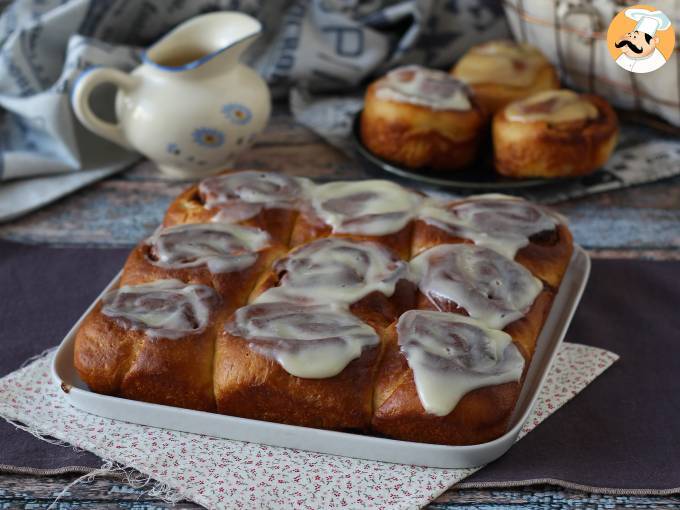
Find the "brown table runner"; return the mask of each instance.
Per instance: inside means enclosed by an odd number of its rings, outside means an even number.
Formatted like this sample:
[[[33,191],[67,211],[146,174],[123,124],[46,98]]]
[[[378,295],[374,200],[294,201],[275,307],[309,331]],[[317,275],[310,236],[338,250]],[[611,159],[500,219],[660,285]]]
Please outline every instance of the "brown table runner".
[[[566,339],[615,351],[622,358],[581,394],[538,427],[500,459],[466,480],[464,486],[504,486],[546,481],[593,490],[657,493],[680,492],[680,444],[674,436],[680,426],[680,263],[627,260],[596,260],[586,293]],[[0,377],[15,369],[26,359],[58,343],[78,317],[121,267],[128,249],[49,248],[0,241],[0,341],[4,355],[0,357]],[[86,470],[101,466],[100,460],[91,454],[45,443],[3,422],[0,426],[0,471],[17,471],[23,467],[36,474]]]

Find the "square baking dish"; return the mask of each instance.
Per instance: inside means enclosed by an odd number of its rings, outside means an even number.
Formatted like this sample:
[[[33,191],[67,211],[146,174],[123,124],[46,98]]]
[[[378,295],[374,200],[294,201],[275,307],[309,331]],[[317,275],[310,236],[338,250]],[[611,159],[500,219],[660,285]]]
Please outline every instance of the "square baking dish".
[[[590,271],[590,260],[582,248],[575,246],[571,261],[537,343],[537,348],[513,414],[509,431],[495,440],[481,444],[465,446],[452,446],[410,442],[353,433],[341,432],[294,426],[191,410],[125,399],[91,392],[78,376],[73,363],[75,336],[80,324],[101,296],[88,309],[64,338],[54,356],[51,369],[53,379],[61,388],[70,404],[83,411],[104,417],[149,426],[194,433],[229,439],[297,449],[342,456],[396,463],[443,468],[465,468],[483,465],[496,459],[508,450],[516,440],[523,425],[528,418],[583,293]],[[102,293],[102,295],[119,282],[120,273]]]

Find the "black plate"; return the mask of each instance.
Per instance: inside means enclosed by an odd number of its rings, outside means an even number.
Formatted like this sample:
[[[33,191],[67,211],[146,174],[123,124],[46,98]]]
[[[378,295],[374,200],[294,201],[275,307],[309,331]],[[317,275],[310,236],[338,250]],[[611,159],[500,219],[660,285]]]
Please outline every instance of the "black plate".
[[[422,183],[441,187],[474,190],[501,191],[506,190],[517,190],[557,183],[558,179],[513,179],[499,175],[493,170],[490,145],[487,150],[479,150],[482,155],[472,168],[453,171],[448,171],[421,169],[417,171],[387,161],[375,155],[362,144],[360,133],[360,118],[362,111],[358,111],[354,119],[352,133],[353,140],[358,153],[373,169],[390,173],[406,179]]]

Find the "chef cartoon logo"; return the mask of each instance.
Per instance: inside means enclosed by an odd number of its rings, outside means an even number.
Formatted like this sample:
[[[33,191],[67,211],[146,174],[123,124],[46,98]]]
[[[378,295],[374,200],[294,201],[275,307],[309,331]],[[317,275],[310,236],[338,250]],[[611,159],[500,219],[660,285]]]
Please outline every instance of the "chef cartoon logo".
[[[674,48],[675,40],[675,33],[669,18],[664,12],[647,5],[636,5],[622,11],[612,20],[607,33],[607,40],[608,48],[612,57],[621,68],[634,73],[649,73],[662,67],[671,56]]]

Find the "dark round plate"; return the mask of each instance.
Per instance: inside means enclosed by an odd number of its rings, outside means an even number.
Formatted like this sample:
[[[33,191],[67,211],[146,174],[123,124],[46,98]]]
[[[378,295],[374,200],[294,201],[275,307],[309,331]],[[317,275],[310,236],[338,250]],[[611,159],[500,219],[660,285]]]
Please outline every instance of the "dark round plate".
[[[481,155],[473,167],[466,169],[447,172],[447,171],[420,169],[416,171],[385,160],[375,155],[362,144],[360,133],[360,118],[362,111],[359,111],[354,118],[352,136],[356,149],[362,159],[370,165],[372,169],[387,172],[405,179],[436,186],[459,189],[497,191],[523,189],[551,184],[555,184],[556,179],[513,179],[499,175],[493,170],[491,155],[491,150],[486,151],[480,150]]]

